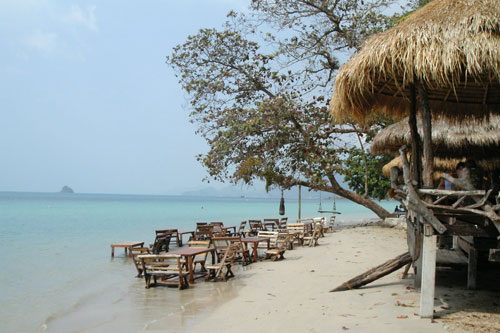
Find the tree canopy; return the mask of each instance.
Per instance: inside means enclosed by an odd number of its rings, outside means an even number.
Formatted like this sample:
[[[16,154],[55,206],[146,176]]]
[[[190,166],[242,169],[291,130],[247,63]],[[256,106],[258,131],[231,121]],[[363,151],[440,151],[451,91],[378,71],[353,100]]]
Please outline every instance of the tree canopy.
[[[389,0],[315,0],[263,1],[253,0],[248,13],[229,12],[227,21],[222,29],[203,29],[175,48],[166,61],[176,70],[180,82],[187,93],[192,108],[191,119],[198,127],[197,133],[204,137],[209,146],[209,152],[197,156],[213,178],[222,181],[251,183],[255,179],[264,179],[268,186],[279,186],[286,189],[299,184],[317,190],[332,192],[368,207],[381,217],[389,215],[387,211],[370,199],[355,185],[355,192],[342,188],[336,177],[344,175],[354,183],[353,173],[368,171],[368,163],[355,169],[353,156],[362,156],[366,163],[366,150],[353,149],[361,136],[363,145],[380,125],[361,129],[354,126],[337,125],[332,122],[327,111],[328,99],[324,96],[331,96],[332,81],[340,63],[359,48],[365,38],[375,32],[382,31],[392,24],[394,17],[382,14],[393,2]],[[379,199],[385,191],[383,181],[371,183],[371,194]]]

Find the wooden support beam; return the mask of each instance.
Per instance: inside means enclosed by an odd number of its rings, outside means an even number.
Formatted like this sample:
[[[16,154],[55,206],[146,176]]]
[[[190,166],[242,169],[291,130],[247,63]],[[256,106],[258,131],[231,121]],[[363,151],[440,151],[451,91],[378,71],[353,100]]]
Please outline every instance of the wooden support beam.
[[[453,196],[457,197],[469,195],[468,196],[478,195],[483,196],[487,193],[483,190],[461,191],[450,190],[430,189],[418,189],[418,193],[421,194],[426,194],[442,196],[444,195],[449,196]]]
[[[488,260],[494,262],[500,262],[500,249],[490,249],[489,252],[489,256]]]
[[[416,92],[415,85],[411,83],[410,88],[410,106],[409,125],[411,136],[411,151],[412,155],[411,160],[411,179],[416,182],[418,188],[421,184],[421,140],[418,132],[417,123],[417,117]]]
[[[435,282],[436,262],[436,252],[437,248],[436,244],[437,236],[433,235],[428,236],[424,235],[423,240],[422,267],[421,299],[420,300],[420,314],[421,318],[433,318],[434,308]],[[424,227],[430,227],[428,224]]]
[[[424,222],[431,224],[435,230],[442,234],[446,231],[446,227],[439,221],[420,199],[410,180],[409,172],[409,164],[406,155],[406,147],[402,147],[400,150],[400,154],[402,161],[404,181],[407,188],[408,194],[407,198],[408,202],[407,205],[408,209],[414,211],[426,221]]]
[[[423,146],[423,155],[424,159],[423,166],[423,182],[425,186],[433,187],[434,156],[432,146],[432,115],[429,103],[429,99],[425,87],[419,83],[416,85],[421,103],[422,118]]]
[[[469,249],[468,256],[468,274],[467,285],[467,289],[471,290],[475,290],[476,288],[477,274],[477,251],[472,245]]]

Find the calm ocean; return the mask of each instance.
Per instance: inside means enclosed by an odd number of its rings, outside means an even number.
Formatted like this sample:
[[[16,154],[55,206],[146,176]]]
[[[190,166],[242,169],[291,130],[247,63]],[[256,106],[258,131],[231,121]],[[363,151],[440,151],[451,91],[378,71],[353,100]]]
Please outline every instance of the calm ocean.
[[[144,241],[146,245],[154,241],[154,229],[177,228],[181,230],[192,230],[196,221],[222,221],[227,225],[237,225],[241,220],[278,217],[279,199],[265,199],[165,196],[40,193],[24,193],[0,192],[0,248],[4,259],[0,276],[2,291],[0,295],[0,332],[58,331],[50,325],[56,319],[68,316],[91,303],[96,308],[112,305],[107,303],[120,299],[120,295],[128,292],[131,283],[137,283],[134,278],[135,269],[130,261],[124,259],[122,249],[116,249],[115,260],[110,258],[110,243],[122,241]],[[370,210],[346,200],[337,200],[335,208],[342,213],[336,220],[339,224],[350,223],[376,217]],[[302,217],[318,217],[318,200],[305,200],[302,204]],[[298,200],[286,200],[286,215],[291,221],[297,218]],[[382,206],[391,211],[396,207],[396,202],[381,202]],[[323,209],[331,209],[332,203],[323,201]]]

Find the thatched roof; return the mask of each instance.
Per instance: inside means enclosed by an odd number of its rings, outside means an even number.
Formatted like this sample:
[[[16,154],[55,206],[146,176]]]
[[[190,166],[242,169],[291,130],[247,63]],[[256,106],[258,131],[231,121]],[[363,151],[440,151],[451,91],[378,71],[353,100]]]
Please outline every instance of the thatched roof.
[[[434,150],[434,155],[440,157],[459,158],[466,157],[476,159],[482,159],[500,155],[500,116],[496,115],[491,115],[488,122],[482,122],[477,119],[469,119],[450,124],[446,119],[434,119],[432,123],[432,143]],[[371,146],[371,150],[374,155],[383,153],[387,153],[397,155],[400,147],[404,145],[411,146],[411,135],[408,123],[408,117],[404,119],[384,129],[377,134],[374,139]],[[418,121],[419,134],[422,136],[421,118],[417,117]]]
[[[419,81],[427,87],[431,108],[434,113],[448,113],[459,117],[470,115],[480,115],[491,113],[500,113],[500,4],[498,0],[435,0],[413,13],[403,22],[390,30],[376,35],[367,40],[360,52],[342,67],[336,79],[335,92],[330,104],[330,110],[337,121],[355,120],[361,123],[368,121],[376,113],[396,114],[403,115],[409,112],[409,85]]]
[[[460,159],[448,158],[434,158],[434,179],[438,180],[443,172],[451,173],[455,171],[456,165],[460,162],[464,162],[467,160],[464,158]],[[494,171],[500,169],[500,157],[493,157],[495,158],[476,160],[477,164],[482,170],[487,171]],[[382,168],[383,176],[390,177],[390,169],[395,166],[402,168],[402,164],[401,157],[397,156]]]

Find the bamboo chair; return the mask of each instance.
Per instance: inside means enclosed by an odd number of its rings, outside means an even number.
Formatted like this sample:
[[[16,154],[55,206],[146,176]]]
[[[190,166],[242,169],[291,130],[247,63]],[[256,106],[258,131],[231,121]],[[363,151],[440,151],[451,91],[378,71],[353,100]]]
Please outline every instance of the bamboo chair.
[[[313,232],[317,224],[320,224],[320,237],[324,237],[324,231],[326,222],[326,218],[324,217],[320,217],[318,218],[314,218],[313,221],[312,226],[313,224]]]
[[[318,245],[318,238],[320,237],[322,230],[323,227],[321,223],[319,222],[318,221],[315,225],[314,230],[311,235],[304,236],[303,239],[303,244],[304,246],[307,245],[310,247]]]
[[[161,229],[155,231],[157,236],[161,235],[170,234],[171,238],[175,238],[178,247],[181,247],[182,245],[181,238],[178,229]]]
[[[212,233],[214,234],[225,235],[226,233],[224,229],[223,230],[224,226],[223,222],[211,222],[209,225],[213,226],[213,230]]]
[[[268,231],[274,231],[275,229],[279,229],[279,219],[264,219],[263,228]]]
[[[287,230],[292,236],[293,234],[293,241],[297,243],[298,245],[302,245],[303,243],[303,237],[304,237],[306,233],[305,224],[301,223],[295,223],[293,224],[287,224]]]
[[[245,229],[247,221],[242,221],[240,224],[239,228],[237,232],[237,234],[241,236],[242,237],[246,236],[245,235]]]
[[[171,233],[157,233],[155,239],[154,244],[150,245],[152,254],[158,254],[161,252],[167,252],[169,251],[169,247],[172,235]]]
[[[183,268],[181,262],[181,256],[172,254],[161,254],[159,255],[151,254],[139,255],[138,257],[141,261],[143,272],[147,289],[159,283],[164,284],[177,284],[179,290],[189,287],[188,277],[189,275],[189,271]],[[154,283],[150,283],[152,279]]]
[[[284,253],[285,253],[288,242],[290,241],[292,236],[287,234],[286,238],[281,241],[281,245],[278,248],[267,250],[265,255],[264,260],[273,258],[272,259],[272,261],[276,261],[279,260],[284,259]]]
[[[241,249],[241,245],[237,243],[231,243],[227,248],[221,260],[218,264],[214,265],[207,265],[208,273],[206,280],[215,282],[221,279],[226,282],[228,278],[234,277],[234,274],[231,269],[234,262],[237,256],[238,251]]]
[[[276,248],[277,246],[278,231],[259,231],[257,235],[260,238],[267,238],[270,240],[269,243],[269,248]],[[268,249],[267,243],[261,242],[258,244],[258,248],[264,248]]]
[[[200,270],[201,272],[205,272],[207,271],[205,267],[206,260],[207,256],[208,253],[204,253],[202,254],[196,255],[194,259],[193,260],[193,272],[196,268],[196,264],[199,264],[201,266]],[[211,240],[204,240],[202,241],[192,240],[188,242],[188,247],[203,248],[209,248],[211,244]],[[188,269],[186,259],[182,258],[181,260],[181,264],[187,269]]]
[[[332,215],[325,224],[324,228],[324,232],[334,232],[334,224],[336,217],[335,215]]]
[[[278,233],[277,241],[277,245],[278,249],[280,247],[282,242],[285,240],[287,241],[286,248],[288,250],[293,250],[294,248],[294,235],[290,234],[289,234],[287,230],[279,230]]]
[[[249,235],[257,235],[259,230],[263,230],[262,221],[260,220],[249,220],[249,226],[250,228]]]
[[[129,249],[130,251],[131,256],[138,273],[136,277],[141,278],[142,276],[142,270],[143,272],[141,261],[138,257],[140,255],[146,254],[150,254],[150,252],[149,248],[145,247],[133,247]]]
[[[284,217],[280,219],[279,224],[279,228],[277,229],[286,229],[287,224],[288,220],[288,218],[286,217]]]
[[[238,251],[237,256],[235,260],[242,263],[243,265],[247,265],[251,263],[250,256],[250,251],[244,247],[239,236],[232,236],[218,237],[214,236],[212,239],[219,263],[222,259],[228,247],[233,243],[238,243],[240,248]]]
[[[194,239],[192,240],[206,240],[211,239],[211,238],[213,234],[213,230],[214,226],[210,225],[197,225],[197,228],[195,232]]]

